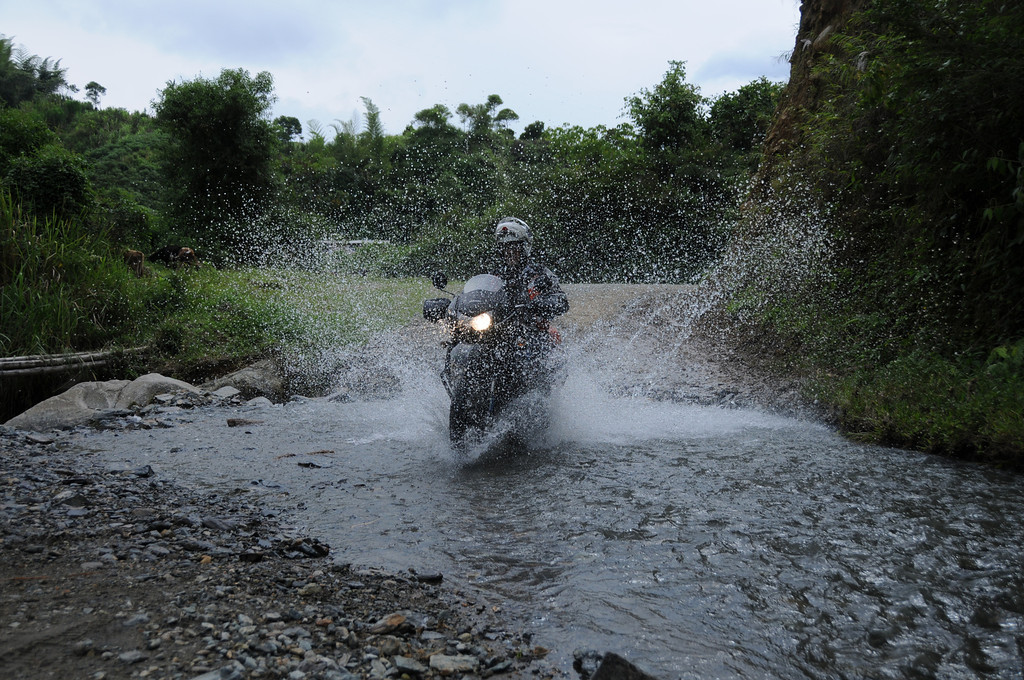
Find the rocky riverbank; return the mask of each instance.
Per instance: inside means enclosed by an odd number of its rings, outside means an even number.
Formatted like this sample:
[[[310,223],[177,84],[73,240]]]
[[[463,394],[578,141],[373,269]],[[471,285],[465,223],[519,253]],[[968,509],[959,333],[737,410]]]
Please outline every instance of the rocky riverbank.
[[[500,608],[445,584],[440,574],[362,572],[334,562],[328,545],[288,528],[286,519],[259,505],[246,492],[201,493],[154,474],[153,469],[111,470],[67,442],[72,437],[52,427],[177,427],[176,412],[278,396],[280,377],[273,366],[196,388],[155,375],[81,388],[49,408],[41,408],[24,427],[47,435],[0,426],[0,665],[6,678],[299,678],[566,677],[566,672],[545,662],[546,651],[535,644]],[[601,360],[621,365],[617,375],[630,377],[608,387],[623,394],[708,405],[760,407],[800,415],[804,407],[794,385],[781,385],[762,376],[736,353],[693,332],[690,287],[582,286],[571,287],[573,308],[563,321],[570,343],[586,353],[593,346],[611,348]],[[393,387],[387,359],[391,341],[372,342],[354,357],[333,398],[385,398]],[[644,677],[622,659],[581,651],[577,671],[584,680]],[[427,353],[437,341],[427,323],[414,323],[400,332],[398,345],[408,352]]]
[[[442,575],[356,571],[331,559],[329,546],[288,529],[282,521],[238,494],[200,493],[154,475],[150,468],[116,472],[64,447],[60,435],[41,435],[0,428],[0,663],[5,678],[299,678],[564,677],[564,673],[544,663],[546,651],[503,621],[501,610],[442,584]]]

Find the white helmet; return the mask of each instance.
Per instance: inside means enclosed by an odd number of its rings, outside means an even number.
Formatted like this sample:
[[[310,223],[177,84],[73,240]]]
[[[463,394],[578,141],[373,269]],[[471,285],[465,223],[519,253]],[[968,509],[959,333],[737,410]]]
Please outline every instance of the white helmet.
[[[502,246],[513,243],[518,243],[522,244],[524,254],[528,256],[530,254],[533,237],[530,229],[526,223],[520,219],[513,217],[504,217],[498,221],[495,233],[498,245]]]

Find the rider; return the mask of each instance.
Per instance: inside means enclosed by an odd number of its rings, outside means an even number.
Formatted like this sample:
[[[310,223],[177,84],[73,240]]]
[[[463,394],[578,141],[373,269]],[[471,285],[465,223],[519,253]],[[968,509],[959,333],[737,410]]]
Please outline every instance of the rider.
[[[558,330],[549,322],[553,317],[563,314],[569,309],[567,297],[560,287],[557,276],[544,266],[532,260],[530,256],[533,238],[530,228],[523,220],[513,217],[504,217],[497,223],[495,234],[499,252],[499,263],[492,273],[505,281],[509,302],[515,307],[523,306],[526,314],[518,326],[521,332],[518,343],[526,352],[516,353],[518,369],[525,380],[549,389],[564,376],[565,357],[552,351],[562,342]]]
[[[533,238],[531,230],[525,222],[515,217],[505,217],[498,221],[495,232],[500,258],[498,265],[492,273],[505,281],[512,305],[524,305],[533,318],[538,328],[547,331],[548,327],[547,321],[554,317],[565,313],[569,308],[567,297],[560,287],[558,279],[549,269],[533,261],[530,257]]]

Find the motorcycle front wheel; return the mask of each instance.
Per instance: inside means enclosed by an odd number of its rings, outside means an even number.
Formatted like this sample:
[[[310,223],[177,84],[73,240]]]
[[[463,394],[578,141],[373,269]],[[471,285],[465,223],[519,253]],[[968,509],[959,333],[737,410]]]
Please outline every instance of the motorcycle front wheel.
[[[468,438],[475,433],[481,433],[486,426],[489,414],[489,395],[486,389],[475,389],[464,380],[457,382],[452,391],[452,397],[449,416],[449,432],[451,444],[463,446]]]

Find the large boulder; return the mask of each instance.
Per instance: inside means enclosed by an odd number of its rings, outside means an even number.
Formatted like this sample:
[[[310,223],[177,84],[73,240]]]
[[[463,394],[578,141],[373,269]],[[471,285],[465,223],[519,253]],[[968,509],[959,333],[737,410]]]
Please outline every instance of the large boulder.
[[[75,385],[65,392],[39,403],[17,416],[7,421],[6,425],[13,428],[38,432],[54,429],[65,429],[89,423],[105,412],[130,409],[151,403],[157,394],[181,392],[201,393],[197,388],[185,382],[153,373],[142,376],[134,380],[116,380],[97,382],[84,382]]]
[[[278,365],[272,360],[267,359],[259,362],[228,375],[203,384],[204,389],[214,392],[224,387],[232,387],[237,389],[245,399],[251,399],[259,397],[265,397],[275,402],[280,402],[284,400],[286,395],[286,382]]]

